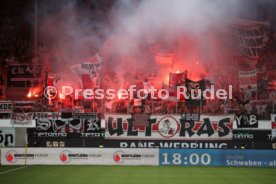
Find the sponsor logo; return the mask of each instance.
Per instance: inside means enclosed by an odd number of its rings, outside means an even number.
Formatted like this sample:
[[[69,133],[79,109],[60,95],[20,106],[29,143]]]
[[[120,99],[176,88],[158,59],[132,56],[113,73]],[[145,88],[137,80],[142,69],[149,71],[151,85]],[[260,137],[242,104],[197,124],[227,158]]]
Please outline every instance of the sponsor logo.
[[[104,137],[104,133],[81,133],[81,136],[80,137],[85,139],[86,138],[99,138]]]
[[[34,132],[34,134],[35,134],[37,138],[65,138],[67,137],[67,133],[62,133],[48,132]]]
[[[6,155],[6,160],[11,163],[13,163],[17,161],[17,158],[16,160],[14,154],[18,153],[14,151],[9,151]]]
[[[65,150],[60,153],[60,161],[64,163],[69,163],[73,160],[86,160],[90,158],[97,158],[101,157],[101,154],[95,154],[79,153],[72,153],[72,152],[68,150]]]
[[[118,163],[122,163],[123,162],[122,157],[122,153],[124,152],[120,151],[117,151],[119,152],[115,152],[113,156],[113,160]]]
[[[238,134],[233,134],[233,138],[236,139],[253,139],[254,137],[254,135],[249,133],[236,133]]]
[[[155,157],[155,155],[153,154],[141,154],[133,153],[129,154],[131,153],[126,153],[122,151],[117,151],[113,154],[113,158],[114,162],[118,163],[119,164],[124,163],[126,161],[135,161],[140,160],[144,158],[148,158],[150,159]]]
[[[62,133],[54,132],[33,132],[35,138],[67,138],[71,139],[70,138],[74,139],[75,137],[75,139],[82,138],[80,139],[97,138],[104,137],[104,133],[75,133],[77,134],[71,133],[73,134],[68,133],[64,133],[60,132]],[[1,136],[0,139],[1,140]],[[1,144],[1,141],[0,142]]]
[[[35,155],[36,154],[30,154],[20,153],[16,152],[18,151],[12,150],[8,152],[7,152],[6,156],[6,160],[10,163],[14,163],[18,161],[16,160],[23,159],[34,159]]]
[[[158,126],[158,130],[161,136],[168,138],[172,137],[176,134],[179,127],[178,126],[178,122],[173,117],[169,116],[162,118],[159,123]]]
[[[70,152],[71,151],[66,150],[62,152],[61,152],[60,156],[60,160],[65,163],[69,163],[70,161],[69,156],[68,156]]]
[[[272,132],[271,130],[234,130],[233,135],[233,140],[246,140],[265,141],[269,141],[271,140],[271,136]]]
[[[68,163],[73,159],[88,159],[88,154],[78,153],[71,153],[69,150],[65,150],[61,152],[60,156],[60,160],[64,163]]]

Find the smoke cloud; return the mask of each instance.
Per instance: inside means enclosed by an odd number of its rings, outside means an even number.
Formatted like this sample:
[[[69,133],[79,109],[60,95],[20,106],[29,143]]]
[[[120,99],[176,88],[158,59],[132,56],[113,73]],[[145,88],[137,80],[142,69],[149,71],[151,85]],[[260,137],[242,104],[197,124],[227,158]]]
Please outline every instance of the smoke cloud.
[[[69,67],[74,64],[84,62],[90,57],[99,52],[103,58],[103,75],[107,85],[112,86],[122,87],[139,79],[144,80],[144,78],[154,76],[161,81],[165,79],[169,72],[182,71],[187,70],[190,78],[197,80],[205,77],[213,79],[221,72],[211,66],[218,63],[229,63],[229,57],[226,57],[227,53],[221,45],[221,40],[227,35],[227,31],[235,19],[241,17],[250,18],[256,18],[260,13],[257,7],[259,6],[261,1],[256,1],[258,6],[253,6],[252,1],[244,0],[147,0],[140,1],[134,0],[121,0],[110,3],[105,2],[101,4],[103,8],[97,12],[94,8],[92,12],[88,6],[97,5],[95,1],[84,3],[80,6],[79,1],[63,1],[58,6],[58,10],[48,13],[43,22],[42,29],[42,34],[45,39],[49,48],[49,60],[54,71],[69,71]],[[273,1],[266,1],[266,5]],[[48,4],[49,8],[54,5]]]

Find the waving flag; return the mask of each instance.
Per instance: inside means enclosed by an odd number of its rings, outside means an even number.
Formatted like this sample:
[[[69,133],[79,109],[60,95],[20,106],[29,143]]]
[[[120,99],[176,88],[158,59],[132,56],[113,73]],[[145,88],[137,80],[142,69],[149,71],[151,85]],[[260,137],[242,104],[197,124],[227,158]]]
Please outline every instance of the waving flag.
[[[169,90],[170,96],[176,96],[177,88],[177,86],[183,86],[185,85],[185,81],[187,76],[187,71],[183,71],[185,72],[177,73],[170,73],[169,78],[169,84],[168,88]]]
[[[189,79],[186,79],[185,88],[186,86],[187,92],[186,90],[186,95],[187,99],[185,99],[187,105],[193,106],[197,106],[204,105],[206,104],[206,100],[203,96],[203,94],[202,92],[206,89],[205,80],[203,79],[199,81],[193,81]]]
[[[81,80],[83,90],[84,89],[88,89],[96,87],[100,85],[99,74],[100,74],[102,59],[102,57],[97,54],[96,55],[90,58],[86,61],[80,64],[77,64],[70,67],[72,72],[73,72],[78,79]]]

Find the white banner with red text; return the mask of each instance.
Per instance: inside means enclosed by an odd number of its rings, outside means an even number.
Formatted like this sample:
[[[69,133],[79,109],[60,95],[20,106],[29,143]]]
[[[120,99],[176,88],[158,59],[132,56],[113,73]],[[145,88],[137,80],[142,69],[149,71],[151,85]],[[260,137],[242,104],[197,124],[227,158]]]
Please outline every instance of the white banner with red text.
[[[1,165],[158,165],[159,159],[159,149],[126,149],[96,148],[1,148]]]

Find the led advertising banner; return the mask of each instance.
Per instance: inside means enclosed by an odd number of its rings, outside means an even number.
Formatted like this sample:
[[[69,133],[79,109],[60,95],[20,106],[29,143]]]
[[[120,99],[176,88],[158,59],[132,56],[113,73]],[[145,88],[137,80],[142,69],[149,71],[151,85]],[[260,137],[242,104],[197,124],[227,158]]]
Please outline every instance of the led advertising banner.
[[[276,150],[233,150],[223,149],[219,150],[215,149],[209,150],[211,149],[160,149],[159,162],[160,165],[169,165],[192,166],[221,166],[244,167],[276,167]]]
[[[1,151],[1,164],[4,165],[158,165],[159,149],[116,149],[104,148],[100,149],[96,148],[26,148],[2,148]]]

